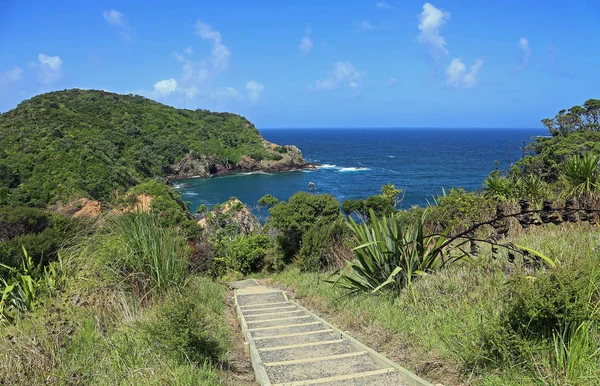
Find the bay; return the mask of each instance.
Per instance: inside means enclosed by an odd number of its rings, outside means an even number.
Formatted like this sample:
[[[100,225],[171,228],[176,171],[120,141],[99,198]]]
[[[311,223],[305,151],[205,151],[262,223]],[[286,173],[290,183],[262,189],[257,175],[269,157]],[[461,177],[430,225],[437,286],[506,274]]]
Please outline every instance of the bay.
[[[544,129],[262,129],[261,133],[268,141],[283,145],[293,144],[301,149],[306,160],[322,164],[317,170],[310,170],[276,173],[248,173],[201,179],[190,179],[177,181],[176,185],[193,212],[200,204],[215,205],[235,196],[249,206],[255,206],[258,199],[268,193],[282,200],[286,200],[296,192],[302,190],[308,191],[310,181],[316,185],[317,192],[331,194],[341,202],[345,199],[365,198],[380,192],[382,184],[393,183],[404,191],[403,209],[416,205],[425,205],[444,190],[460,187],[469,190],[481,189],[485,177],[496,168],[506,168],[522,156],[523,143],[530,143],[536,136],[548,134]],[[255,209],[263,218],[267,212]]]

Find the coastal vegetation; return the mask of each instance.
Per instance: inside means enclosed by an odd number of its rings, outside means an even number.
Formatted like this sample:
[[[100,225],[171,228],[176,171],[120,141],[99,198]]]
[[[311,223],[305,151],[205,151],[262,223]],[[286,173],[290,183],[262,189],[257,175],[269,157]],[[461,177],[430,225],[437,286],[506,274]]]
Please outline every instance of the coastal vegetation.
[[[247,120],[236,115],[174,109],[143,98],[94,91],[70,90],[35,97],[0,117],[0,133],[8,139],[0,144],[0,308],[0,384],[252,384],[236,367],[235,334],[224,282],[251,275],[290,290],[310,306],[422,377],[445,384],[512,385],[593,385],[600,376],[600,243],[597,225],[600,197],[598,107],[594,99],[555,118],[551,138],[539,138],[527,150],[527,154],[507,170],[492,170],[480,193],[451,188],[424,207],[397,210],[403,192],[391,183],[383,186],[379,195],[341,202],[312,188],[281,201],[267,194],[257,204],[271,216],[262,225],[247,206],[235,197],[216,206],[200,206],[193,215],[178,191],[166,184],[166,178],[183,158],[231,167],[247,158],[276,160],[294,151],[289,146],[269,146]]]
[[[73,89],[39,95],[21,103],[14,109],[0,115],[0,205],[19,205],[40,207],[60,201],[65,202],[81,197],[110,202],[119,194],[148,179],[183,173],[185,168],[196,168],[198,173],[207,175],[234,168],[245,157],[256,160],[282,160],[282,150],[273,150],[249,121],[239,115],[198,110],[193,111],[172,108],[137,95],[122,95],[101,91]]]

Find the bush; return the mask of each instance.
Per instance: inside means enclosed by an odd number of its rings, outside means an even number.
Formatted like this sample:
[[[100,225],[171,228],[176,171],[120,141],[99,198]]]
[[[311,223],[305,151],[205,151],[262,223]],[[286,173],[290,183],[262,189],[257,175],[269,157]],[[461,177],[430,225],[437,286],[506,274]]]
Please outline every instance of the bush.
[[[160,223],[163,227],[180,227],[188,237],[193,237],[200,233],[200,228],[193,218],[189,209],[181,197],[181,193],[160,181],[155,180],[151,180],[133,187],[126,196],[132,201],[137,195],[144,194],[151,196],[150,213],[157,215],[159,219]]]
[[[219,288],[204,288],[208,287],[218,287],[213,283],[201,283],[211,279],[203,278],[194,280],[188,284],[185,293],[177,291],[171,291],[157,311],[155,319],[140,325],[146,336],[147,344],[162,353],[175,358],[180,364],[191,363],[202,364],[206,359],[213,363],[224,360],[227,350],[226,328],[222,319],[223,308],[219,298],[204,292],[208,290],[223,291]]]
[[[23,246],[28,251],[29,255],[36,264],[46,264],[56,257],[56,252],[73,230],[73,222],[61,214],[48,213],[38,209],[16,207],[14,208],[0,208],[0,263],[12,267],[19,267],[23,258]],[[0,266],[0,277],[8,276],[8,270]]]
[[[249,236],[239,236],[232,241],[228,243],[226,249],[222,252],[222,256],[216,258],[216,262],[221,264],[225,268],[231,269],[246,274],[260,270],[264,263],[266,252],[269,247],[271,242],[269,237],[265,235],[253,235]]]
[[[502,312],[498,321],[490,326],[484,334],[484,345],[486,356],[500,362],[517,363],[530,360],[533,352],[540,352],[539,346],[547,345],[557,336],[566,337],[563,341],[569,341],[569,331],[574,331],[580,326],[588,322],[598,322],[600,318],[598,311],[600,304],[600,294],[598,285],[600,281],[600,265],[597,261],[590,260],[586,261],[577,261],[539,274],[534,277],[527,276],[523,273],[516,275],[507,285]]]
[[[284,254],[284,258],[288,261],[299,251],[301,241],[303,234],[307,231],[315,224],[319,222],[326,223],[332,223],[340,216],[339,209],[340,204],[333,196],[325,194],[312,194],[305,192],[298,192],[290,198],[287,204],[284,200],[268,210],[271,214],[270,225],[282,232],[282,236],[277,238],[278,244]]]
[[[296,265],[303,271],[319,271],[317,270],[332,268],[338,265],[337,262],[332,262],[331,249],[337,240],[342,240],[345,228],[342,222],[337,221],[331,224],[318,223],[313,226],[302,236],[301,247],[296,260]]]
[[[258,204],[262,206],[272,206],[276,205],[279,201],[279,200],[270,194],[266,194],[266,195],[262,197],[258,200]]]

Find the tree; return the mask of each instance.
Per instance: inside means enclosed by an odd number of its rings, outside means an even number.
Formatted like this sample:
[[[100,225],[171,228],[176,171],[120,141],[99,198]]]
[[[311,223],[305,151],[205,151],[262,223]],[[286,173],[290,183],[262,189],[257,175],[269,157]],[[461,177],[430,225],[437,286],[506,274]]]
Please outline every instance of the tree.
[[[552,136],[555,136],[559,134],[559,132],[557,129],[557,124],[555,120],[550,118],[545,118],[541,120],[542,124],[546,127]]]
[[[585,102],[583,106],[585,109],[585,115],[589,125],[591,125],[593,130],[599,130],[600,120],[600,100],[596,99],[590,99]]]
[[[258,200],[258,204],[262,206],[270,207],[276,205],[279,201],[279,200],[270,194],[266,194],[266,195],[262,197]]]
[[[271,216],[269,222],[271,226],[282,232],[281,236],[278,241],[284,253],[284,257],[289,259],[300,249],[300,245],[303,234],[309,230],[313,225],[320,221],[325,224],[335,221],[340,215],[339,209],[341,204],[332,196],[325,194],[311,194],[307,192],[298,192],[290,198],[288,202],[283,201],[269,209]]]

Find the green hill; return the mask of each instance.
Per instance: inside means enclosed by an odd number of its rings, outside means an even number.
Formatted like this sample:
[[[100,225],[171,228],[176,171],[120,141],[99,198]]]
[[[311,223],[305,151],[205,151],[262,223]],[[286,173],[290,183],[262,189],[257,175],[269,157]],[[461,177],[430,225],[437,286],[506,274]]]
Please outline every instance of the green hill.
[[[267,169],[281,170],[305,164],[299,151],[294,146],[278,147],[265,141],[249,121],[238,115],[227,113],[215,113],[204,110],[187,110],[170,107],[137,95],[121,95],[102,91],[73,89],[39,95],[21,103],[14,109],[0,115],[0,204],[39,206],[80,197],[109,201],[117,191],[122,191],[147,179],[156,177],[221,174],[232,171]]]

